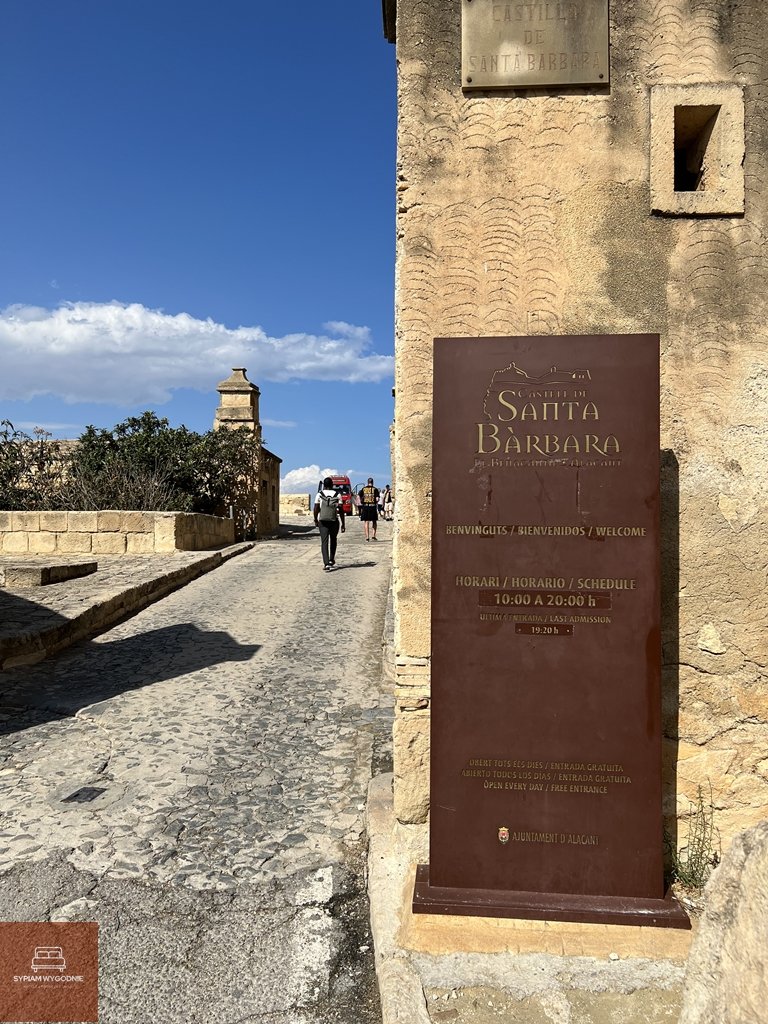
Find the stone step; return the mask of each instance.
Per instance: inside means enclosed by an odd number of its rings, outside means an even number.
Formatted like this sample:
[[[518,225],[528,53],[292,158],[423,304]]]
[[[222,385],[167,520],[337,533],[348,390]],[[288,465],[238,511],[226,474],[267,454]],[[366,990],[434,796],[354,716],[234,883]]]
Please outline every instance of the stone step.
[[[52,561],[8,563],[0,567],[0,585],[10,589],[44,586],[63,582],[95,573],[99,567],[97,561],[63,561]]]

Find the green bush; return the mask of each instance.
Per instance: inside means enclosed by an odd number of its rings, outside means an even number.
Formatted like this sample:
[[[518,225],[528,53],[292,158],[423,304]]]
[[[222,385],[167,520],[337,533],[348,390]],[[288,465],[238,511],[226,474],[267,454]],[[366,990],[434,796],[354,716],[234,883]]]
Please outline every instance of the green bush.
[[[0,426],[0,508],[23,510],[68,509],[72,510],[129,509],[153,511],[191,511],[226,516],[230,505],[239,508],[246,507],[255,484],[254,471],[258,463],[260,444],[251,431],[244,428],[234,431],[221,430],[198,434],[183,426],[175,428],[149,410],[138,417],[129,417],[110,430],[88,426],[77,443],[66,450],[43,431],[35,431],[35,439],[16,429],[6,420]]]
[[[9,420],[0,420],[0,506],[3,510],[30,511],[42,509],[58,509],[65,507],[60,504],[62,483],[66,473],[67,459],[60,444],[51,440],[51,435],[37,427],[33,437],[16,429]]]
[[[698,787],[696,802],[690,804],[686,839],[677,850],[668,834],[665,838],[674,880],[680,883],[686,888],[695,892],[702,891],[713,868],[720,862],[720,835],[714,823],[714,807],[710,785],[709,797],[706,801],[702,786]]]

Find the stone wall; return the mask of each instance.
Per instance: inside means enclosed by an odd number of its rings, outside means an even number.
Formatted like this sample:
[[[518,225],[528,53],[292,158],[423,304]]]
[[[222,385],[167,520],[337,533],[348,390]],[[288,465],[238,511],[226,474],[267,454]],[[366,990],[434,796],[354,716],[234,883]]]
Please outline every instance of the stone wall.
[[[696,799],[698,785],[712,789],[717,824],[725,840],[762,818],[768,805],[768,695],[765,654],[768,462],[768,153],[766,67],[768,8],[762,1],[615,0],[611,4],[611,86],[463,94],[460,84],[462,4],[397,0],[398,104],[395,468],[398,502],[394,555],[397,674],[395,744],[396,812],[402,821],[423,821],[428,804],[432,342],[436,336],[637,333],[660,333],[662,394],[664,810],[671,830]],[[719,107],[726,121],[713,154],[722,182],[687,194],[674,191],[674,110],[688,96],[695,108]]]
[[[280,467],[282,460],[262,446],[258,472],[259,488],[258,514],[257,521],[257,537],[273,536],[277,532],[279,525],[280,501]]]
[[[743,1024],[765,1020],[768,1003],[768,971],[765,966],[768,947],[768,820],[738,836],[707,884],[706,911],[696,932],[688,962],[680,1024]]]
[[[49,554],[136,554],[169,553],[179,550],[203,550],[234,544],[234,522],[229,519],[192,513],[127,511],[59,512],[0,512],[0,555]]]
[[[297,514],[308,515],[311,511],[311,506],[312,496],[307,493],[303,494],[280,494],[280,511],[281,515],[293,515]]]

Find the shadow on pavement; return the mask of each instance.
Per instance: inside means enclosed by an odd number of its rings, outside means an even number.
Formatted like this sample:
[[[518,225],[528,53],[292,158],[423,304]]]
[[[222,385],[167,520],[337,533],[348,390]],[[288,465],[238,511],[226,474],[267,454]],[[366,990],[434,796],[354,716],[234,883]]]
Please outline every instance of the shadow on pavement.
[[[261,649],[259,644],[241,645],[224,631],[205,631],[190,623],[181,623],[109,642],[81,641],[53,658],[30,667],[10,669],[0,673],[0,735],[5,735],[47,721],[72,716],[83,707],[109,699],[129,691],[185,675],[191,675],[187,685],[189,701],[194,701],[198,682],[191,674],[219,664],[249,660]]]
[[[17,592],[0,588],[0,667],[9,659],[20,656],[25,656],[45,647],[44,637],[52,646],[67,629],[70,620],[64,615],[46,606],[42,594],[41,601],[35,601]],[[5,677],[0,668],[0,681]],[[3,686],[0,682],[0,693]]]
[[[349,569],[372,567],[378,564],[376,561],[372,561],[368,561],[347,563],[335,566],[334,571],[339,571]]]
[[[284,540],[309,539],[313,534],[316,539],[318,535],[313,522],[311,521],[307,524],[280,524],[279,529],[279,539]]]

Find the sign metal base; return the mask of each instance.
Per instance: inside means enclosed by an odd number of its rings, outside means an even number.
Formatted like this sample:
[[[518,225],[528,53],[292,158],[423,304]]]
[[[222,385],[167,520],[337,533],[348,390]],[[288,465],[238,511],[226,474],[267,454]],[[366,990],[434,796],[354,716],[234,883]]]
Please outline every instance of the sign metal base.
[[[669,891],[664,899],[654,899],[482,889],[430,886],[429,881],[429,864],[418,865],[412,905],[413,914],[456,915],[611,924],[690,929],[691,923],[683,908]]]

